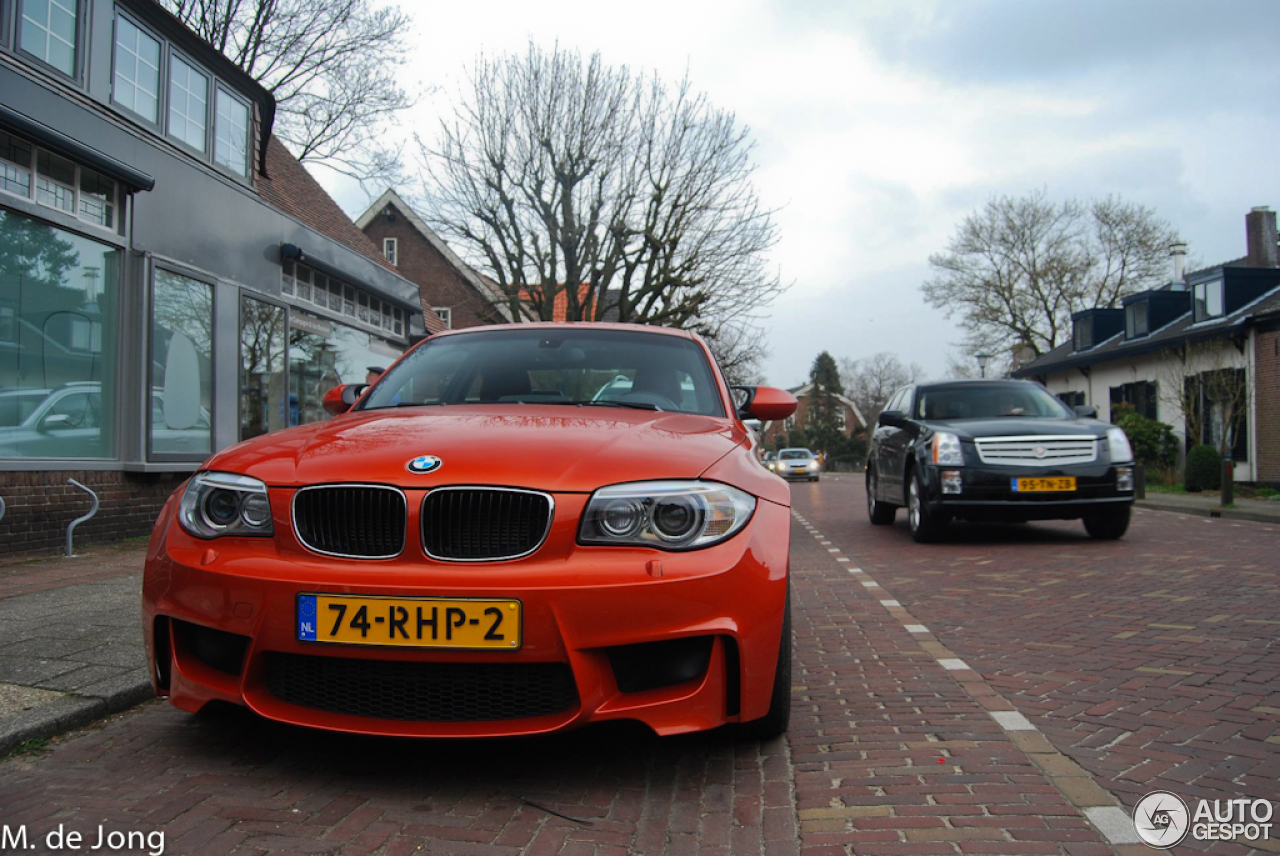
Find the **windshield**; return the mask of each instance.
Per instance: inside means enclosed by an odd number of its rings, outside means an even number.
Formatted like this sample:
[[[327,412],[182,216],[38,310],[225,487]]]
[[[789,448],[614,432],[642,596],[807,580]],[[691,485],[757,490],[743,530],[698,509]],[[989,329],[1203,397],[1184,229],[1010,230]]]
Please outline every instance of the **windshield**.
[[[723,416],[720,392],[702,349],[694,341],[669,335],[621,330],[509,329],[444,336],[424,342],[378,380],[362,409],[423,405],[453,405],[494,403],[608,406]]]
[[[781,451],[779,457],[783,460],[808,459],[813,457],[812,452],[806,449],[790,449]]]
[[[1055,397],[1042,388],[1033,384],[1004,383],[990,385],[972,384],[922,389],[918,395],[915,407],[915,418],[936,421],[1014,417],[1021,418],[1050,418],[1054,419],[1073,418],[1074,414]]]

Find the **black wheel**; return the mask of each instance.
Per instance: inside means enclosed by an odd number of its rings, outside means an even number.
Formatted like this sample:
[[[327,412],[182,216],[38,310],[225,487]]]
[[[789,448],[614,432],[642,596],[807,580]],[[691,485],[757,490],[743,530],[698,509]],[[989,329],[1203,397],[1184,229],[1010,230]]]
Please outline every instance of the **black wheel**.
[[[918,470],[912,474],[908,489],[908,509],[910,530],[914,541],[921,543],[928,543],[940,540],[945,536],[948,522],[944,516],[930,511],[924,499],[924,488]]]
[[[744,739],[764,741],[782,736],[788,730],[791,706],[792,645],[790,595],[788,586],[780,647],[769,711],[764,717],[738,725],[738,735]]]
[[[1124,536],[1130,523],[1131,509],[1127,504],[1114,508],[1088,514],[1083,518],[1084,526],[1090,537],[1099,540],[1115,540]]]
[[[880,501],[875,498],[876,485],[874,481],[875,477],[872,471],[868,471],[866,481],[867,507],[869,520],[874,525],[891,525],[895,519],[897,507]]]
[[[821,478],[818,476],[814,476],[810,478],[810,481],[814,482],[818,482]]]

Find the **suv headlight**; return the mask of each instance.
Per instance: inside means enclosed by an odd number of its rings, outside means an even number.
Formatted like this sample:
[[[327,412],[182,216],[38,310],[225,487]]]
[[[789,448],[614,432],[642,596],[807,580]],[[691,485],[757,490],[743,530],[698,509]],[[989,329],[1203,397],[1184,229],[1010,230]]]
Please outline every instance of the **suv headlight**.
[[[258,479],[231,473],[207,472],[198,474],[189,481],[180,502],[178,518],[183,529],[196,538],[210,539],[226,536],[273,536],[272,514],[266,485]]]
[[[646,546],[666,550],[684,550],[701,548],[726,540],[744,527],[754,512],[757,500],[749,494],[727,485],[693,481],[662,481],[619,484],[597,490],[588,502],[580,528],[579,542],[585,544],[630,545]]]
[[[946,432],[936,432],[932,438],[932,462],[939,465],[954,466],[963,465],[964,461],[963,452],[960,439],[957,435]]]
[[[1124,431],[1118,427],[1113,427],[1108,429],[1106,434],[1111,462],[1128,462],[1134,459],[1132,448]]]

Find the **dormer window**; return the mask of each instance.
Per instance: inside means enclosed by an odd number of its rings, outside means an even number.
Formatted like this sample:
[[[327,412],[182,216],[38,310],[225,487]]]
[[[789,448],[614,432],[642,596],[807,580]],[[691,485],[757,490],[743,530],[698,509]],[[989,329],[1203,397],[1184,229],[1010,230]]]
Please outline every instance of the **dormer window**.
[[[1075,351],[1081,351],[1089,349],[1093,346],[1093,320],[1090,316],[1076,319],[1074,327],[1073,342]]]
[[[23,0],[18,18],[19,37],[18,43],[21,50],[69,77],[76,77],[77,65],[77,46],[79,26],[79,10],[77,0]]]
[[[1125,307],[1126,332],[1126,338],[1131,339],[1144,336],[1149,334],[1149,305],[1145,300],[1131,304]]]
[[[1195,321],[1200,321],[1224,315],[1225,308],[1223,280],[1219,278],[1195,284],[1193,288],[1194,312]]]

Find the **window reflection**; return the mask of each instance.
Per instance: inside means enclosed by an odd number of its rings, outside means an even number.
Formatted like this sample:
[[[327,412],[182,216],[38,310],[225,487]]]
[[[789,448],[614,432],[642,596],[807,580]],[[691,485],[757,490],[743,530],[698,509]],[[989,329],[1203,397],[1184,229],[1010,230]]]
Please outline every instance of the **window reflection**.
[[[111,414],[116,413],[114,383],[118,301],[118,250],[9,211],[0,210],[0,458],[102,458],[114,453]]]
[[[400,350],[379,338],[357,329],[337,324],[294,309],[290,315],[289,348],[289,425],[303,424],[329,418],[322,405],[322,397],[328,389],[343,383],[364,383],[368,368],[372,366],[386,367],[399,356]]]
[[[152,335],[151,448],[153,453],[207,456],[212,450],[211,422],[212,368],[211,358],[213,294],[211,285],[158,268],[155,277]]]
[[[286,393],[285,350],[285,308],[247,296],[241,302],[240,356],[241,372],[240,439],[246,439],[286,427],[289,415]]]

